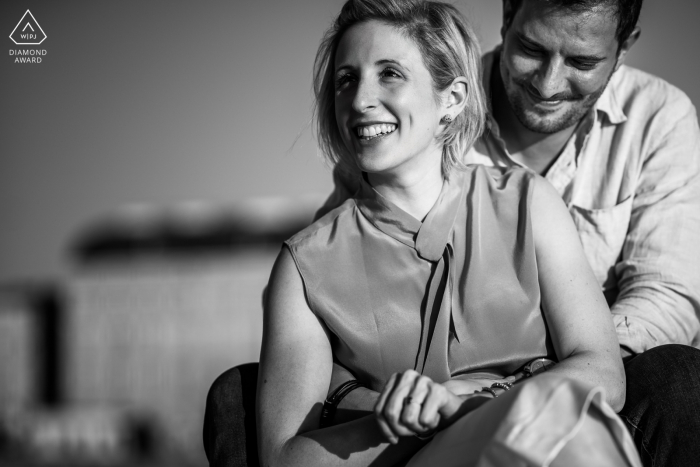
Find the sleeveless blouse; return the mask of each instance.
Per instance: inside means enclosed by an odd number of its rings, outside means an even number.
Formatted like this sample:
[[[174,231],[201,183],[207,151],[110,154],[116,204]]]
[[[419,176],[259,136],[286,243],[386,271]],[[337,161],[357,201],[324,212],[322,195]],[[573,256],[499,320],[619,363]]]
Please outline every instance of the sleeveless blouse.
[[[292,255],[303,281],[308,305],[329,330],[334,360],[352,372],[359,381],[378,392],[393,373],[412,368],[440,383],[461,374],[501,377],[514,373],[530,360],[540,357],[555,358],[540,305],[540,293],[531,222],[530,207],[535,175],[523,169],[471,166],[465,171],[454,171],[444,183],[440,195],[422,223],[380,195],[363,179],[355,196],[285,242]]]

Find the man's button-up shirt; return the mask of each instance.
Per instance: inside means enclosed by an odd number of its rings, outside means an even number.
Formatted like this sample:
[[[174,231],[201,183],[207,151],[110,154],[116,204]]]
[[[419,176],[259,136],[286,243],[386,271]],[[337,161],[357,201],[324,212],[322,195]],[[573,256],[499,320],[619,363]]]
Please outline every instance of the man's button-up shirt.
[[[637,353],[662,344],[677,343],[700,346],[700,158],[700,133],[695,108],[683,92],[659,78],[623,65],[613,75],[607,87],[592,110],[579,125],[559,156],[544,175],[564,199],[578,231],[586,255],[609,301],[620,344]],[[486,133],[469,152],[466,162],[500,166],[521,165],[508,154],[495,121],[491,119]],[[490,72],[498,50],[484,56],[484,83],[489,96]]]

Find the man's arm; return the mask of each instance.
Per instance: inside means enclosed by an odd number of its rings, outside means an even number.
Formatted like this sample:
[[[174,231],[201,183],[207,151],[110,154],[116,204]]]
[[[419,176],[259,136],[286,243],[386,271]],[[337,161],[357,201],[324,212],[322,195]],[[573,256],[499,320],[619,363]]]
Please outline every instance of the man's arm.
[[[611,308],[620,344],[636,354],[656,346],[669,343],[698,345],[700,301],[700,134],[695,110],[686,97],[669,103],[666,112],[668,123],[651,122],[651,126],[663,131],[641,166],[640,179],[634,198],[631,219],[620,262],[614,267],[618,278],[619,295]]]

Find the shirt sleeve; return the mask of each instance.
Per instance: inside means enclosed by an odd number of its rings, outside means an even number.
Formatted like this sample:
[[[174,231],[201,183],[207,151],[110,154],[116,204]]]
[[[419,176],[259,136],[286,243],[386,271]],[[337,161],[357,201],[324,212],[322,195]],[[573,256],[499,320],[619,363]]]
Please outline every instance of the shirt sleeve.
[[[665,108],[665,116],[657,115],[645,130],[664,135],[652,143],[640,168],[638,185],[634,195],[631,218],[620,261],[615,268],[618,279],[619,296],[611,308],[620,344],[637,353],[663,344],[676,343],[699,346],[700,286],[700,133],[695,109],[684,95]]]
[[[344,203],[343,202],[352,197],[359,187],[358,183],[342,173],[336,165],[333,171],[333,176],[334,188],[332,192],[321,207],[317,211],[314,216],[313,221],[315,221],[322,217],[329,212]]]

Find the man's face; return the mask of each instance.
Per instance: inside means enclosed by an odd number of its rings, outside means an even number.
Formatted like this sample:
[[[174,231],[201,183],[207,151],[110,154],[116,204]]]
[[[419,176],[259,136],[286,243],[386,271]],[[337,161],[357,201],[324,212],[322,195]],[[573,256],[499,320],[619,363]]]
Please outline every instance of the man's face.
[[[525,127],[534,132],[552,134],[574,125],[586,114],[603,92],[617,64],[618,42],[616,36],[618,20],[611,7],[603,7],[583,12],[560,8],[553,8],[542,0],[523,0],[509,27],[503,32],[503,48],[500,60],[500,71],[506,93],[514,114]]]

